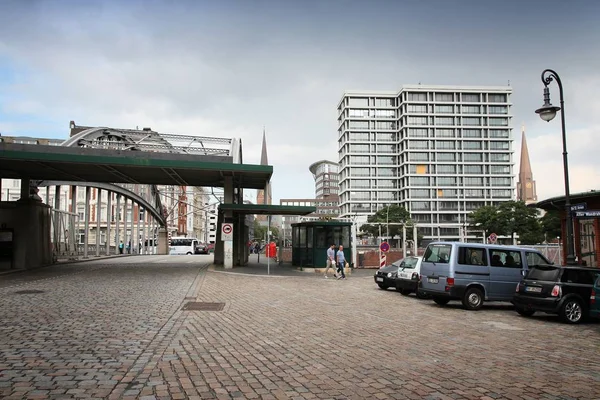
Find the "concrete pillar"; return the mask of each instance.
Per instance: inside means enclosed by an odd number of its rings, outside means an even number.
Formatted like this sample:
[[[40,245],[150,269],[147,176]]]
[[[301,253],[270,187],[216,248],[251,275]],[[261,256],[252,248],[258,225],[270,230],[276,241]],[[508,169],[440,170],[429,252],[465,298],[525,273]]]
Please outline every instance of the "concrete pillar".
[[[138,254],[141,254],[141,228],[140,230],[141,224],[141,216],[142,211],[140,206],[138,205],[137,215],[138,219],[137,223],[136,242],[136,249]]]
[[[145,252],[146,229],[145,216],[146,218],[146,210],[143,210],[143,214],[140,215],[141,223],[141,230],[140,235],[141,233],[140,248],[140,254],[144,254]]]
[[[403,240],[402,247],[402,256],[405,257],[407,256],[406,251],[406,227],[404,224],[402,227],[402,242]]]
[[[96,257],[100,257],[100,236],[101,208],[102,203],[101,199],[102,193],[101,189],[96,189],[97,190],[96,203],[96,228],[97,226],[96,233]]]
[[[150,248],[151,242],[151,232],[150,217],[149,215],[145,215],[145,228],[146,226],[145,233],[146,231],[145,238],[145,254],[150,254],[151,246]]]
[[[128,199],[124,196],[123,213],[123,227],[124,233],[123,237],[124,249],[124,253],[128,252],[127,251],[128,236],[127,233],[127,225],[128,221],[127,210]]]
[[[57,212],[53,211],[51,219],[55,220],[53,225],[54,233],[54,243],[56,254],[61,254],[62,248],[61,238],[62,236],[62,216]],[[60,185],[54,186],[54,210],[60,210]]]
[[[135,245],[134,240],[134,218],[134,202],[135,201],[131,200],[131,212],[130,231],[129,240],[130,246],[130,250],[131,254],[134,254],[134,249]]]
[[[50,206],[50,186],[46,186],[46,204]]]
[[[21,179],[20,192],[20,199],[21,201],[25,201],[29,199],[30,198],[29,187],[29,179]]]
[[[112,208],[111,210],[112,204],[112,192],[108,191],[107,192],[107,220],[106,239],[107,237],[106,244],[106,256],[110,255],[111,232]]]
[[[120,228],[120,224],[121,202],[121,196],[120,194],[116,194],[115,225],[115,229],[116,233],[115,238],[115,254],[119,254],[119,246],[121,242]]]
[[[413,245],[414,251],[413,256],[417,256],[418,243],[417,228],[417,227],[415,223],[413,226]]]
[[[72,255],[77,254],[76,229],[78,229],[77,218],[76,216],[71,216],[69,229],[70,233],[69,237],[70,246],[69,253]],[[71,212],[78,215],[77,206],[77,186],[70,186],[71,200]]]
[[[155,220],[153,217],[151,220],[151,239],[152,241],[151,254],[156,254],[156,237],[155,224]]]
[[[158,231],[158,239],[157,254],[162,255],[167,255],[168,253],[168,233],[166,228],[162,227],[160,227]]]
[[[84,258],[88,258],[89,231],[90,209],[90,198],[91,188],[86,186],[85,212],[84,229]]]

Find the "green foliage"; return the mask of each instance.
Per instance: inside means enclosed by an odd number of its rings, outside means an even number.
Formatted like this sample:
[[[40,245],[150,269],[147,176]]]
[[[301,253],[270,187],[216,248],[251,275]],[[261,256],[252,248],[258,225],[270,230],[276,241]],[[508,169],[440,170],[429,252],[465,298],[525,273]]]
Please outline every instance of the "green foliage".
[[[547,212],[541,219],[542,230],[545,235],[547,241],[549,241],[561,236],[562,236],[561,226],[561,222],[558,210],[553,210]]]
[[[542,226],[538,217],[538,209],[527,207],[523,201],[510,201],[500,203],[498,206],[488,206],[482,207],[474,211],[470,215],[470,228],[486,231],[488,235],[493,232],[500,236],[511,236],[513,232],[519,235],[521,244],[535,244],[544,241]]]
[[[264,241],[266,237],[267,227],[268,226],[265,226],[261,225],[259,221],[255,219],[254,222],[254,240],[260,241]],[[271,239],[275,239],[279,237],[279,230],[276,226],[272,226],[270,227],[271,233]]]
[[[380,228],[376,223],[381,223],[381,232],[382,236],[386,236],[389,228],[389,236],[402,236],[402,232],[403,230],[401,225],[392,225],[386,226],[385,223],[405,223],[407,231],[407,239],[412,239],[413,233],[413,223],[407,210],[403,207],[396,205],[390,205],[378,211],[373,215],[369,216],[367,220],[368,224],[363,224],[360,229],[362,233],[368,234],[375,237],[379,236]]]

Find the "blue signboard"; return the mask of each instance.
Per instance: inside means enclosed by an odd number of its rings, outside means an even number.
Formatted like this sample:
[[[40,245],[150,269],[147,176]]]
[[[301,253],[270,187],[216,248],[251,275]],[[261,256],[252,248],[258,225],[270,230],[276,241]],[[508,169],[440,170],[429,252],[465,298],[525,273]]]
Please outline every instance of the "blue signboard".
[[[600,210],[589,210],[585,211],[577,211],[575,212],[575,216],[578,218],[596,218],[600,217]]]
[[[583,202],[585,203],[579,203],[571,205],[570,206],[571,211],[582,211],[587,210],[587,203]]]

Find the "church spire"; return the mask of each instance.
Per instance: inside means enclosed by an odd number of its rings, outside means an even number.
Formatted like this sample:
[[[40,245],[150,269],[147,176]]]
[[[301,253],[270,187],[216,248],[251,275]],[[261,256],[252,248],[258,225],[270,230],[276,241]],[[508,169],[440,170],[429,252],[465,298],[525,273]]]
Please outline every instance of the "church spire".
[[[522,139],[520,160],[519,181],[517,185],[517,200],[523,201],[527,204],[533,203],[537,201],[535,182],[533,178],[525,132],[525,127],[523,123],[522,130]]]
[[[264,127],[263,128],[262,148],[261,154],[261,158],[260,165],[268,165],[267,147],[266,142],[266,131]]]

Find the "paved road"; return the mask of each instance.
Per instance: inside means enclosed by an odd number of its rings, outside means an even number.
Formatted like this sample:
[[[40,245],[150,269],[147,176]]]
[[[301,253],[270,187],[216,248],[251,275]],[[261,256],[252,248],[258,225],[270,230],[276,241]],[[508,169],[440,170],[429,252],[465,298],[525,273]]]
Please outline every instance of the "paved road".
[[[479,312],[465,312],[457,306],[441,307],[393,292],[379,290],[367,274],[355,274],[345,281],[327,280],[310,274],[270,276],[212,271],[207,268],[212,256],[139,256],[61,266],[29,273],[0,276],[0,398],[90,398],[197,399],[201,398],[330,399],[572,399],[600,399],[600,322],[569,327],[548,316],[521,318],[505,304],[489,306]],[[189,301],[224,303],[223,311],[181,311]],[[42,293],[18,294],[24,290]]]

